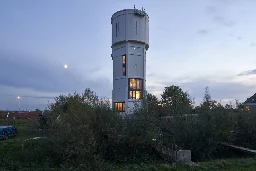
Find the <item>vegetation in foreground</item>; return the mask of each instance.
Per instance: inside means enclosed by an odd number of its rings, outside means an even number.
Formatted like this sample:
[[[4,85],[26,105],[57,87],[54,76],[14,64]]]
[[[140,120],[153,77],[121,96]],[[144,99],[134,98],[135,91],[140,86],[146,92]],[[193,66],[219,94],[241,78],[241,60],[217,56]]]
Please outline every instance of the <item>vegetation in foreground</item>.
[[[128,171],[132,170],[141,171],[188,171],[254,171],[256,168],[256,162],[255,158],[241,158],[237,159],[233,158],[234,159],[217,159],[205,162],[198,163],[201,165],[199,166],[176,166],[173,164],[162,164],[164,163],[158,164],[137,164],[117,165],[112,167],[111,170],[114,171]]]
[[[240,104],[237,104],[235,109],[232,105],[222,106],[211,99],[208,89],[206,89],[204,101],[200,106],[195,107],[188,93],[184,92],[178,86],[171,86],[165,88],[160,101],[154,96],[149,94],[142,108],[138,108],[134,113],[132,118],[126,118],[126,116],[120,116],[118,112],[112,110],[108,101],[100,99],[88,88],[82,95],[77,94],[65,96],[62,95],[56,98],[56,102],[50,106],[50,113],[47,114],[47,126],[28,120],[1,120],[5,126],[7,121],[9,125],[15,125],[19,132],[18,136],[1,142],[0,149],[0,162],[1,168],[8,170],[37,170],[34,168],[39,168],[59,170],[171,170],[175,169],[182,170],[227,170],[232,169],[243,170],[247,169],[256,170],[255,161],[252,159],[240,159],[214,160],[214,158],[226,157],[231,155],[228,151],[218,144],[223,141],[254,148],[256,139],[254,122],[256,122],[256,117],[255,113],[243,111]],[[200,167],[180,167],[176,168],[169,162],[164,161],[159,155],[155,149],[158,144],[168,146],[175,144],[182,149],[190,149],[192,152],[192,157],[193,161],[203,161],[211,159],[213,161],[200,163]],[[46,139],[32,140],[26,139],[37,136],[46,136]],[[37,129],[42,128],[43,132]],[[194,115],[184,115],[186,114],[196,114]]]

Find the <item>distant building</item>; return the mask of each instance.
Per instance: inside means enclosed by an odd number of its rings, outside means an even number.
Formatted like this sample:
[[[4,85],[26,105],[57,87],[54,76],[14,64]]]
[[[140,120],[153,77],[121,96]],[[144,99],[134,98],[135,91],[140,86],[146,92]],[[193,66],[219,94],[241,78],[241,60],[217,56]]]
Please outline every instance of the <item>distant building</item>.
[[[41,111],[33,111],[31,112],[24,112],[16,113],[18,112],[12,113],[10,111],[8,115],[7,113],[8,118],[15,119],[35,119],[40,118],[38,117],[44,113]]]
[[[244,109],[247,111],[252,111],[256,112],[256,92],[255,94],[246,100],[243,105],[244,105]]]

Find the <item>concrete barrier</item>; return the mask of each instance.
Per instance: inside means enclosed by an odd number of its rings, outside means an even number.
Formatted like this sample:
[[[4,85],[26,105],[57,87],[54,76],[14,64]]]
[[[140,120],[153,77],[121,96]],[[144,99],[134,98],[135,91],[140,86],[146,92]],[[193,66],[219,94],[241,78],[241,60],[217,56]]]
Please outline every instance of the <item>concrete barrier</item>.
[[[189,150],[174,150],[172,149],[159,144],[156,149],[165,160],[174,162],[183,163],[191,163],[191,151]]]
[[[178,150],[176,153],[176,161],[182,163],[191,163],[191,151],[189,150]]]

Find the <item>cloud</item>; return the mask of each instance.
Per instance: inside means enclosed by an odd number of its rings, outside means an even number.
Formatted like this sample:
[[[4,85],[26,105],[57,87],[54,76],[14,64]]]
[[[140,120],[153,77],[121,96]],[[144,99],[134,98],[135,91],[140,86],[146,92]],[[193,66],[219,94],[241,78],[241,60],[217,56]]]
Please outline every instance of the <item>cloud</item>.
[[[98,77],[94,78],[93,77],[95,71],[91,71],[90,74],[84,74],[76,73],[75,68],[71,68],[65,69],[62,64],[56,64],[52,61],[48,61],[43,57],[28,55],[20,53],[0,52],[0,72],[3,74],[0,74],[0,85],[5,86],[9,86],[17,88],[25,88],[43,92],[72,92],[76,89],[79,90],[87,88],[91,88],[95,90],[99,90],[103,88],[111,88],[110,80],[103,78]]]
[[[236,38],[238,39],[236,40],[242,40],[244,38],[240,36]]]
[[[239,76],[252,75],[256,74],[256,69],[252,70],[250,70],[243,72],[237,75]]]
[[[209,33],[209,30],[203,29],[201,30],[200,31],[199,29],[198,34],[203,35],[205,35]]]
[[[147,77],[154,77],[156,75],[154,73],[150,73],[145,76]]]
[[[251,47],[255,47],[256,45],[256,43],[255,42],[251,42],[250,45]]]
[[[22,53],[16,53],[12,52],[0,51],[0,98],[0,109],[17,109],[17,96],[21,96],[22,108],[31,110],[37,108],[43,109],[48,103],[48,101],[53,102],[54,98],[62,94],[74,93],[75,91],[79,93],[83,92],[87,87],[94,91],[101,97],[105,97],[109,98],[111,96],[112,84],[111,80],[104,77],[98,74],[98,68],[85,70],[79,72],[75,67],[64,69],[63,65],[57,61],[54,61],[54,57],[50,62],[49,59],[36,55],[30,55]]]
[[[221,104],[225,104],[231,100],[238,99],[242,102],[246,100],[246,98],[251,96],[251,95],[255,93],[254,91],[256,87],[256,85],[247,85],[242,83],[236,82],[235,82],[213,81],[206,78],[195,79],[191,80],[192,79],[185,79],[188,81],[184,81],[184,78],[178,79],[180,78],[171,81],[167,80],[163,80],[156,85],[151,85],[149,82],[147,87],[147,91],[155,95],[159,98],[162,97],[159,95],[163,92],[164,88],[164,87],[174,85],[180,86],[183,90],[184,91],[188,91],[192,98],[195,98],[196,102],[196,106],[202,102],[204,96],[205,86],[209,86],[212,99],[223,102]]]
[[[206,13],[209,14],[216,14],[218,11],[217,7],[213,6],[207,6],[206,9]]]
[[[44,109],[48,104],[48,100],[50,104],[51,103],[54,102],[54,98],[60,95],[57,93],[39,92],[34,90],[23,88],[18,88],[7,86],[0,86],[0,109],[4,109],[4,110],[8,109],[13,110],[17,110],[19,106],[17,96],[20,96],[20,106],[21,110],[26,110],[24,109],[33,110],[37,108],[40,109]]]
[[[215,16],[214,18],[213,16],[213,21],[221,25],[228,27],[232,27],[236,25],[236,22],[232,20],[228,20],[226,17],[222,16]]]
[[[228,10],[233,4],[235,2],[228,0],[214,0],[210,2],[210,3],[206,8],[206,14],[208,14],[212,19],[212,21],[220,25],[227,27],[232,27],[236,25],[237,23],[233,20],[228,18],[226,14]]]

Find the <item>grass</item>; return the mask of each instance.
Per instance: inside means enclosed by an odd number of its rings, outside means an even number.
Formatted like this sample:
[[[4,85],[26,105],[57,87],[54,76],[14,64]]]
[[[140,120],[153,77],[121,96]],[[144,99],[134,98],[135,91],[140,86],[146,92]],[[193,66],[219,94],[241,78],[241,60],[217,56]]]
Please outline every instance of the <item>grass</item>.
[[[53,164],[48,157],[51,155],[51,152],[47,150],[47,140],[33,140],[29,142],[25,142],[26,139],[38,136],[45,136],[40,132],[35,129],[36,121],[30,120],[0,120],[0,125],[11,125],[15,126],[18,130],[18,135],[9,139],[4,141],[0,141],[0,170],[11,170],[32,171],[55,170],[53,171],[64,170],[57,166]],[[109,166],[106,170],[113,171],[175,171],[256,171],[256,158],[233,158],[231,159],[223,159],[200,162],[200,166],[181,166],[175,167],[174,165],[160,161],[152,163],[130,164],[114,164]],[[24,148],[22,150],[22,144],[24,144]]]
[[[138,171],[255,171],[256,169],[256,158],[240,158],[238,159],[226,159],[214,160],[203,162],[200,163],[200,166],[179,166],[175,167],[174,165],[166,163],[164,164],[135,164],[119,165],[115,165],[110,167],[109,170],[114,171],[131,171],[129,170]]]
[[[46,146],[43,141],[39,140],[35,140],[25,141],[29,138],[40,136],[43,136],[41,132],[36,129],[36,120],[0,120],[0,125],[12,125],[16,127],[18,131],[18,135],[14,137],[8,138],[7,140],[1,141],[0,150],[0,168],[7,170],[30,170],[27,168],[33,168],[32,171],[36,168],[48,167],[47,158],[44,157],[50,152],[45,148]]]

